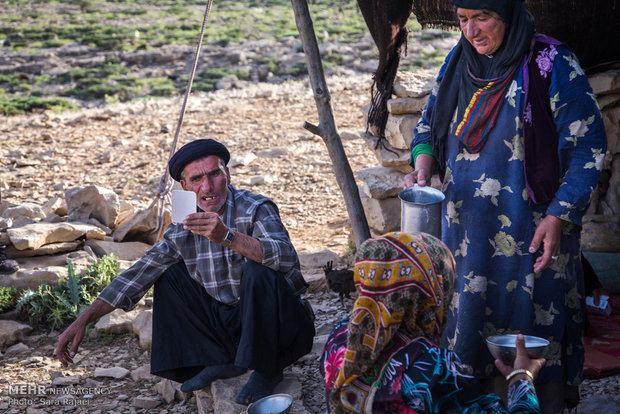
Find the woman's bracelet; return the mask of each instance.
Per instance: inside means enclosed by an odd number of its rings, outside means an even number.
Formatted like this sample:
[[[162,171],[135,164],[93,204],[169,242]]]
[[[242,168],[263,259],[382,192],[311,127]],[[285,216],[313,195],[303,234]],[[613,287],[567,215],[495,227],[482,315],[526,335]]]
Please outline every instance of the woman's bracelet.
[[[531,372],[525,369],[518,369],[513,371],[506,377],[506,381],[508,382],[515,376],[519,374],[523,374],[527,375],[532,382],[535,381]]]

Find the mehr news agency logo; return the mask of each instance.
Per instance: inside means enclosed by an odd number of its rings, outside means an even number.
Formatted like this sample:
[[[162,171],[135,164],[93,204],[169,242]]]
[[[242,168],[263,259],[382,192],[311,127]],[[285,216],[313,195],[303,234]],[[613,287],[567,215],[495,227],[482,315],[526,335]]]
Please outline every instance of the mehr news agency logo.
[[[6,403],[10,406],[88,406],[96,395],[106,395],[111,393],[111,388],[107,387],[49,387],[44,385],[29,383],[18,383],[16,384],[9,384],[7,389],[0,389],[0,399],[0,403]],[[6,391],[8,395],[1,395]]]

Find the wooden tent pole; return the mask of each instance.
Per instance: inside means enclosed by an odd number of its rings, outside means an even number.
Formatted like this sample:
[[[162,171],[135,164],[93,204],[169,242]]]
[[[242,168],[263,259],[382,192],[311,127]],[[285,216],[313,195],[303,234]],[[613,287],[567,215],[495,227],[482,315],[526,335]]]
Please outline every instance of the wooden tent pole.
[[[326,144],[332,163],[337,182],[343,195],[353,232],[355,242],[357,246],[370,237],[369,227],[364,213],[356,183],[339,135],[337,131],[330,102],[330,96],[325,79],[322,63],[311,18],[306,0],[291,0],[299,33],[302,41],[307,63],[309,76],[312,87],[319,117],[319,126],[304,122],[303,127],[314,134],[320,136]]]

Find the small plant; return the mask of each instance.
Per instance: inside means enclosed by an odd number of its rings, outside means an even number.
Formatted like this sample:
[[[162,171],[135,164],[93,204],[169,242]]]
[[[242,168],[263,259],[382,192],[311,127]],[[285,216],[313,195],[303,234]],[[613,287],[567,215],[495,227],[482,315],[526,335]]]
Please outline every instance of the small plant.
[[[29,97],[10,97],[6,95],[0,94],[0,114],[9,115],[23,114],[27,112],[31,112],[38,109],[44,110],[49,109],[55,112],[61,112],[67,110],[74,110],[78,108],[75,105],[68,101],[57,98],[45,98],[33,96]]]
[[[68,275],[65,281],[60,281],[55,285],[41,284],[36,291],[30,290],[24,291],[17,302],[16,308],[28,321],[32,325],[52,330],[63,328],[71,322],[89,305],[94,301],[101,290],[110,283],[117,273],[118,269],[118,260],[112,255],[108,255],[92,262],[84,272],[81,277],[75,274],[73,262],[69,259],[68,268]]]
[[[0,287],[0,313],[3,313],[12,310],[16,305],[18,297],[17,290],[13,287]]]

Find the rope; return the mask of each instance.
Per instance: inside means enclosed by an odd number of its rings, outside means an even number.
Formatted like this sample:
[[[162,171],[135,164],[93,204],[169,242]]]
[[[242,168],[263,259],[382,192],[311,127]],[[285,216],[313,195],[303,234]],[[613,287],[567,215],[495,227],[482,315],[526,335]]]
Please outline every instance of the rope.
[[[158,232],[157,240],[160,240],[163,230],[164,202],[167,195],[172,187],[173,183],[169,181],[169,172],[168,163],[176,151],[176,148],[181,130],[185,113],[197,66],[205,30],[213,0],[208,0],[206,5],[200,34],[194,57],[192,69],[188,81],[185,93],[184,98],[176,128],[173,142],[171,146],[165,172],[161,177],[155,198],[151,203],[148,208],[152,208],[157,203],[159,203],[159,217],[157,227],[149,233]]]

